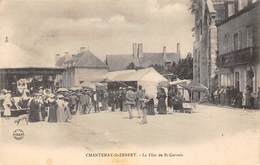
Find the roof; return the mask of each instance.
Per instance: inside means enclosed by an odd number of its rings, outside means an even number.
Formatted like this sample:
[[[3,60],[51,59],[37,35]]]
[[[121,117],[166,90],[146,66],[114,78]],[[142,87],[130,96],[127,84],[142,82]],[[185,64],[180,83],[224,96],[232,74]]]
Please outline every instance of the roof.
[[[67,57],[63,56],[61,57],[56,60],[56,64],[55,65],[60,67],[64,65],[65,60],[66,62],[66,58]]]
[[[151,66],[150,68],[135,70],[125,70],[121,71],[109,72],[104,76],[104,79],[108,81],[137,81],[154,82],[167,81],[167,79],[165,78],[153,68]],[[148,75],[152,74],[151,73],[156,76],[146,76]]]
[[[71,67],[78,67],[95,68],[107,68],[107,65],[93,54],[91,51],[87,50],[75,55],[71,55],[73,56],[69,59],[63,62]],[[61,62],[64,59],[60,59]],[[62,58],[65,56],[61,57]]]
[[[166,53],[164,58],[163,56],[163,53],[156,53],[148,52],[144,52],[143,54],[143,58],[140,59],[140,64],[141,66],[146,68],[151,66],[152,65],[163,65],[164,61],[166,62],[170,62],[174,61],[174,62],[178,63],[179,59],[179,56],[175,53]],[[114,71],[125,70],[129,64],[134,62],[134,58],[133,55],[127,54],[123,55],[107,55],[106,62],[108,66],[110,71]]]
[[[118,82],[123,81],[121,82],[128,81],[137,81],[138,83],[138,85],[142,85],[146,92],[144,93],[150,97],[156,98],[157,88],[158,84],[162,82],[167,82],[167,79],[164,77],[153,68],[151,66],[150,68],[135,70],[125,70],[121,71],[109,72],[104,76],[104,79],[108,81],[120,81]]]
[[[110,71],[114,71],[123,70],[127,69],[127,67],[130,63],[134,62],[133,56],[128,54],[126,55],[127,54],[123,54],[121,55],[107,55],[106,58],[106,63]]]
[[[51,64],[48,63],[43,63],[42,60],[39,60],[39,56],[36,54],[31,55],[33,54],[31,52],[27,52],[27,51],[14,44],[9,42],[5,42],[5,43],[0,44],[0,54],[1,58],[0,63],[0,68],[20,68],[33,67],[37,67],[41,66],[45,67]]]

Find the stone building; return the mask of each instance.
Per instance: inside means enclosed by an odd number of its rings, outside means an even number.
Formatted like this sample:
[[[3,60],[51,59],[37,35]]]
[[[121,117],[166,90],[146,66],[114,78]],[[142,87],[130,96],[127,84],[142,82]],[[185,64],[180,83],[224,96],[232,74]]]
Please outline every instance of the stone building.
[[[79,86],[80,84],[85,82],[90,83],[94,83],[98,82],[102,80],[103,75],[105,75],[108,71],[107,65],[93,54],[90,50],[86,50],[82,46],[79,53],[74,55],[70,55],[66,52],[64,56],[60,56],[58,53],[56,56],[56,66],[65,68],[65,72],[60,79],[62,86],[67,87]]]
[[[181,55],[180,54],[180,45],[181,44],[177,43],[177,53],[171,52],[167,52],[166,47],[164,46],[161,52],[144,52],[143,49],[143,44],[141,43],[133,43],[133,53],[131,54],[127,54],[107,55],[106,58],[106,63],[109,69],[109,71],[113,71],[126,70],[130,64],[132,64],[137,67],[143,68],[147,68],[155,65],[160,66],[166,67],[173,64],[174,63],[178,64]]]
[[[233,87],[241,92],[244,92],[247,86],[252,87],[253,92],[257,92],[257,88],[260,87],[260,67],[259,58],[260,34],[259,27],[260,21],[259,11],[260,13],[259,1],[237,1],[227,4],[227,18],[218,25],[218,56],[217,61],[218,67],[218,83],[219,87]]]
[[[198,0],[193,2],[192,7],[192,12],[194,16],[194,22],[195,24],[193,30],[194,41],[193,46],[193,82],[200,83],[208,87],[210,91],[213,91],[216,84],[216,66],[215,61],[216,63],[217,41],[217,31],[216,22],[220,22],[224,19],[225,15],[225,5],[224,0]],[[199,95],[196,95],[195,98],[199,98]]]

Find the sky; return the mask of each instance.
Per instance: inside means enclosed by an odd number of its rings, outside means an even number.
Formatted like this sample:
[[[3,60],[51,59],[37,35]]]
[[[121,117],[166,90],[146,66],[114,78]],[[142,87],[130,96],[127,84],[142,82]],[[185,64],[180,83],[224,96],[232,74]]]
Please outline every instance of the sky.
[[[132,53],[132,43],[137,42],[143,43],[145,52],[161,52],[163,47],[166,46],[168,52],[176,52],[176,46],[177,42],[181,42],[181,52],[184,56],[188,52],[192,52],[192,46],[193,40],[191,31],[193,24],[193,17],[188,9],[190,0],[0,0],[0,45],[4,40],[5,36],[8,36],[9,42],[13,43],[26,50],[31,56],[52,64],[55,54],[63,54],[67,51],[70,53],[77,53],[80,47],[87,47],[100,58],[105,59],[106,54],[128,54]]]

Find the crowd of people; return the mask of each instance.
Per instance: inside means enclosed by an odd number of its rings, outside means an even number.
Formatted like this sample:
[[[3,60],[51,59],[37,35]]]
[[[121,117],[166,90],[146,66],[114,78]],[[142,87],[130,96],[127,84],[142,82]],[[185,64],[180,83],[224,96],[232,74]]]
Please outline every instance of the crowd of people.
[[[55,91],[49,89],[45,89],[41,87],[35,92],[31,93],[27,90],[24,90],[22,94],[18,97],[12,97],[11,91],[4,89],[0,91],[0,109],[3,109],[3,117],[10,118],[12,110],[21,111],[25,111],[28,116],[28,122],[38,122],[42,121],[51,122],[70,122],[73,115],[78,114],[82,115],[91,113],[92,112],[97,112],[110,110],[114,112],[118,110],[124,112],[128,112],[130,120],[134,117],[133,111],[137,110],[137,118],[140,118],[142,124],[147,124],[147,115],[156,115],[154,98],[147,96],[145,91],[141,85],[136,88],[131,86],[123,87],[113,90],[108,90],[107,88],[99,90],[95,90],[88,88],[82,88],[71,90],[65,88],[61,88]],[[170,87],[167,91],[167,95],[164,88],[158,87],[157,97],[156,98],[158,102],[157,107],[157,114],[167,114],[168,107],[172,108],[173,110],[182,109],[182,97],[176,87]]]
[[[0,95],[0,107],[3,111],[2,115],[8,119],[11,115],[12,111],[16,112],[23,111],[28,114],[28,121],[31,122],[47,121],[50,122],[70,122],[73,115],[77,113],[82,114],[90,113],[91,110],[96,111],[94,112],[100,111],[100,103],[97,99],[97,95],[95,91],[87,89],[76,90],[56,91],[52,91],[49,89],[43,89],[41,86],[37,92],[31,93],[28,90],[24,90],[22,94],[18,97],[12,96],[11,91],[5,89],[1,90]],[[102,103],[105,105],[105,102]]]
[[[237,108],[252,109],[256,109],[260,108],[260,88],[258,88],[258,92],[257,93],[253,92],[253,90],[251,86],[246,86],[246,88],[245,90],[241,92],[239,89],[234,87],[218,88],[211,94],[211,97],[212,103],[217,104],[226,105],[231,106]]]

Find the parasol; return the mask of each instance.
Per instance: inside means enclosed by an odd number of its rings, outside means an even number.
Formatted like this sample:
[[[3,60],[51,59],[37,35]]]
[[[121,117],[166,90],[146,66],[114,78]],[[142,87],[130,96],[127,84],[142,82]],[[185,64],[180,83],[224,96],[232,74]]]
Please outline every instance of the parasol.
[[[59,92],[68,92],[69,90],[65,88],[60,88],[56,91]]]
[[[70,90],[74,91],[81,90],[82,90],[82,87],[71,87]]]
[[[193,91],[200,92],[207,92],[208,90],[209,89],[205,86],[203,84],[192,81],[190,83],[184,84],[179,84],[180,86],[193,92]]]

